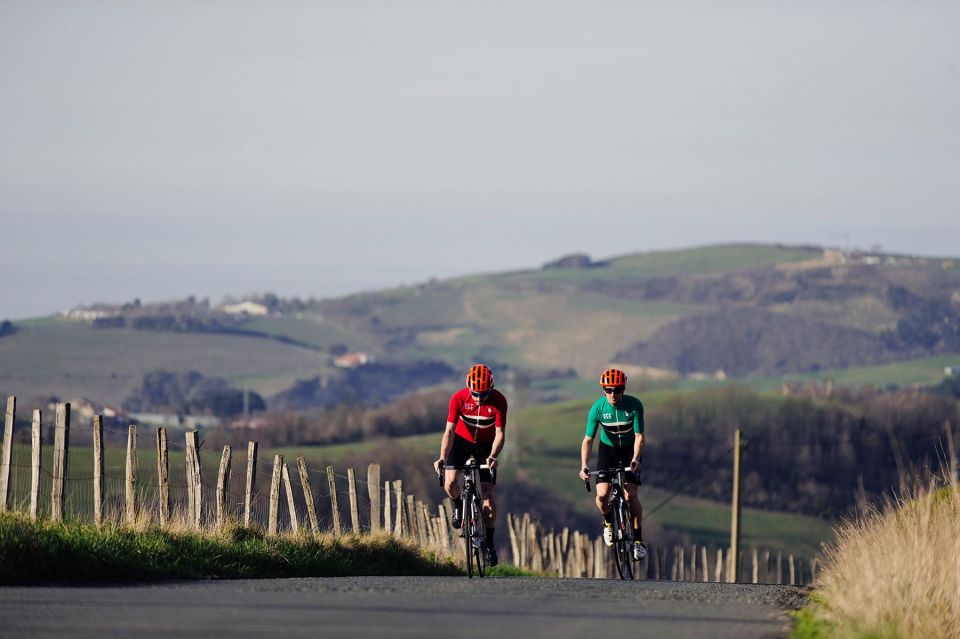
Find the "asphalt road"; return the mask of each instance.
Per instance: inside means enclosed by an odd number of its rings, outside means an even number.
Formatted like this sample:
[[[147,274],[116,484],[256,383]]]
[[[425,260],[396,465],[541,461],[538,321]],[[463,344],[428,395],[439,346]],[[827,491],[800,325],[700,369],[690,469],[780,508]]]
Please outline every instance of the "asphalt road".
[[[741,639],[785,637],[790,625],[786,610],[802,603],[802,590],[786,586],[567,579],[426,577],[358,577],[340,578],[223,581],[112,587],[0,587],[0,637],[88,637],[102,639],[109,637],[363,637],[443,637],[499,639],[506,637],[546,638],[571,637],[603,639],[609,637],[732,638]]]

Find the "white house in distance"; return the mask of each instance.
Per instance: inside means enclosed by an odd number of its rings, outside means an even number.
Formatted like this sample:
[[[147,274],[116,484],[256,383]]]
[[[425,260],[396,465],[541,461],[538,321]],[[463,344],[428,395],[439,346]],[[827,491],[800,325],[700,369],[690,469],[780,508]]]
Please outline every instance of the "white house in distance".
[[[268,315],[269,310],[265,305],[248,300],[235,304],[223,306],[223,312],[232,315],[237,315],[264,316]]]
[[[354,368],[368,364],[374,360],[374,357],[365,352],[348,352],[339,356],[334,359],[334,365],[341,368]]]

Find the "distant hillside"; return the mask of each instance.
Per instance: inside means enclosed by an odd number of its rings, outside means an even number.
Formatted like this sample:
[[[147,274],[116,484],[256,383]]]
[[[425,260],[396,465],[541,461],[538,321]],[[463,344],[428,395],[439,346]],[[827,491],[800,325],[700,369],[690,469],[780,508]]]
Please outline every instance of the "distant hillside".
[[[411,357],[437,357],[453,363],[481,359],[537,370],[572,368],[588,378],[610,362],[674,371],[681,375],[722,371],[728,376],[771,375],[864,366],[960,352],[960,264],[951,260],[833,251],[812,247],[736,245],[631,255],[599,262],[581,254],[555,260],[540,270],[479,276],[321,302],[316,307],[327,318],[376,338],[384,351]]]
[[[115,404],[141,385],[144,374],[156,370],[203,373],[286,403],[329,400],[322,392],[302,393],[306,381],[318,388],[336,388],[353,374],[335,364],[336,355],[359,350],[386,364],[402,366],[432,361],[458,371],[476,359],[521,372],[524,380],[593,379],[599,370],[613,362],[661,376],[776,376],[860,367],[960,353],[960,260],[925,258],[828,250],[810,246],[724,245],[596,259],[580,254],[559,257],[538,269],[479,275],[323,300],[305,299],[282,300],[270,294],[249,298],[234,307],[254,309],[250,314],[210,306],[205,300],[160,304],[133,304],[78,312],[77,318],[95,317],[95,321],[61,318],[17,323],[0,340],[0,391],[85,397]],[[404,388],[437,383],[433,373],[422,380],[404,379]],[[459,374],[450,373],[449,385],[459,384]],[[290,400],[292,388],[301,399]]]

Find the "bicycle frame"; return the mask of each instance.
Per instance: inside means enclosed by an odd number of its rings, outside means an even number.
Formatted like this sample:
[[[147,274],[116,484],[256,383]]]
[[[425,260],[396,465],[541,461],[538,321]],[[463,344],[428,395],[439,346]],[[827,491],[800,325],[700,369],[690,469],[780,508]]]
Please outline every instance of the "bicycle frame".
[[[614,538],[611,552],[617,572],[622,579],[634,579],[634,561],[632,553],[633,539],[633,515],[624,485],[626,477],[625,473],[630,471],[630,468],[612,468],[605,471],[594,471],[587,474],[591,476],[597,476],[602,472],[611,474],[610,493],[607,497],[608,508],[613,508],[614,517],[613,530]],[[585,482],[586,490],[590,491],[589,477]]]
[[[483,501],[480,489],[479,471],[490,467],[479,463],[471,456],[463,466],[443,465],[444,470],[461,470],[463,484],[461,494],[462,511],[461,515],[461,535],[464,539],[468,577],[473,577],[474,565],[480,578],[484,576],[486,565],[486,530],[483,511]]]

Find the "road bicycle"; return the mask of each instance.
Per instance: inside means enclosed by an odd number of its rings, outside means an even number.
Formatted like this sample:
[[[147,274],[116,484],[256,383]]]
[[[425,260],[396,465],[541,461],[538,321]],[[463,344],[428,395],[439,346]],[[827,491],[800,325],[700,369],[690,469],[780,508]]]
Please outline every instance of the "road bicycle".
[[[630,467],[624,468],[612,468],[605,471],[595,471],[587,473],[593,477],[603,472],[611,477],[608,505],[613,509],[613,544],[610,549],[617,572],[620,578],[626,580],[635,578],[635,568],[633,554],[633,519],[624,486],[626,472],[630,472]],[[589,478],[584,481],[586,491],[591,491]]]
[[[475,571],[481,579],[485,573],[487,554],[486,529],[483,515],[482,502],[480,491],[479,471],[489,469],[487,465],[478,463],[474,457],[470,457],[465,464],[458,466],[444,463],[438,478],[443,484],[443,471],[450,469],[462,471],[462,485],[461,496],[462,500],[461,527],[460,536],[465,540],[465,554],[468,577],[472,578]]]

